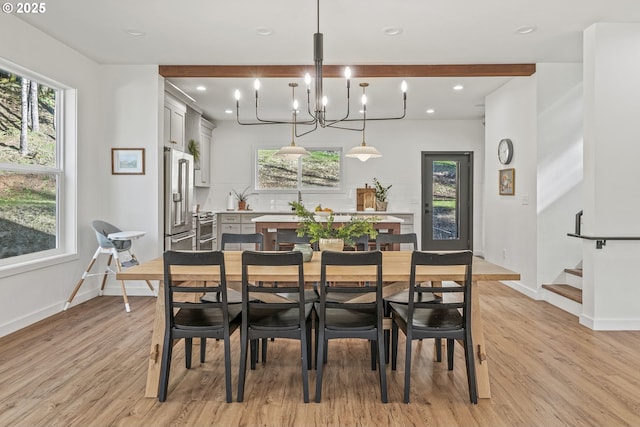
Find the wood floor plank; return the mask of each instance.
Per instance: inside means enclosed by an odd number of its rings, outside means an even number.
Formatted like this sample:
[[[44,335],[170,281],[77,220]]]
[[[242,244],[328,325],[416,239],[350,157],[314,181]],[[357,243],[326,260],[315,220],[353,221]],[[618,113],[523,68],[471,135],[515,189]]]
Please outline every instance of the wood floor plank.
[[[640,332],[596,332],[579,325],[575,317],[545,302],[532,300],[501,284],[490,282],[477,285],[483,312],[485,338],[490,365],[492,399],[470,405],[462,350],[456,347],[454,371],[434,361],[432,342],[428,340],[412,344],[411,404],[403,404],[405,340],[400,339],[398,371],[387,368],[389,404],[381,404],[377,371],[370,370],[369,345],[358,340],[331,340],[325,372],[322,403],[302,403],[299,342],[282,339],[269,343],[269,363],[247,373],[244,403],[225,403],[223,356],[220,343],[209,339],[205,364],[197,363],[198,347],[194,348],[193,369],[185,370],[183,344],[175,346],[168,399],[164,404],[144,397],[148,355],[156,299],[149,297],[131,297],[132,313],[124,313],[121,297],[98,297],[20,331],[0,339],[0,426],[241,426],[252,425],[277,426],[375,426],[429,426],[452,425],[479,426],[640,426],[640,371],[637,367],[637,350],[640,346]],[[239,353],[238,333],[232,339],[232,382],[234,399],[236,394]],[[315,371],[309,371],[311,401],[315,395]]]

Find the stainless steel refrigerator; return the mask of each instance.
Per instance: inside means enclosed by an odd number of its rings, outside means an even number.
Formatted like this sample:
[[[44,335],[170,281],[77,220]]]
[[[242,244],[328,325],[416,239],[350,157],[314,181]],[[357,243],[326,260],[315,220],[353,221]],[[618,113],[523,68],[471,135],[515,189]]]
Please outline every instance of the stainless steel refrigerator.
[[[193,225],[192,207],[194,202],[193,195],[194,160],[192,155],[173,149],[165,148],[164,155],[164,175],[165,179],[164,206],[165,239],[164,250],[192,250],[195,243],[195,231]]]

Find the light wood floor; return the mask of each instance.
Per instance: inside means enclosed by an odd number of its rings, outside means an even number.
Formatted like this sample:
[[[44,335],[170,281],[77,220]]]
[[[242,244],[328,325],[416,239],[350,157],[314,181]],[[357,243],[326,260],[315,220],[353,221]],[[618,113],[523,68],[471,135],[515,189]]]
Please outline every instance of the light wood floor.
[[[126,314],[120,297],[99,297],[0,340],[0,426],[287,426],[291,425],[388,426],[640,426],[640,332],[594,332],[577,324],[577,319],[546,303],[533,301],[499,283],[485,283],[476,288],[481,294],[490,367],[493,398],[472,406],[469,402],[462,352],[457,348],[454,372],[447,371],[445,363],[434,363],[432,342],[415,343],[411,404],[402,404],[403,364],[394,373],[387,367],[390,404],[380,404],[377,373],[370,370],[368,345],[356,340],[332,341],[325,376],[322,404],[302,402],[298,343],[279,339],[269,345],[269,363],[248,374],[244,403],[225,403],[220,344],[209,340],[207,361],[203,366],[195,362],[191,371],[184,370],[183,345],[176,346],[168,399],[165,403],[143,397],[155,298],[131,297],[132,313]],[[233,337],[233,377],[234,399],[237,390],[238,334]],[[311,399],[315,397],[315,372],[310,373]],[[401,342],[398,358],[405,360]]]

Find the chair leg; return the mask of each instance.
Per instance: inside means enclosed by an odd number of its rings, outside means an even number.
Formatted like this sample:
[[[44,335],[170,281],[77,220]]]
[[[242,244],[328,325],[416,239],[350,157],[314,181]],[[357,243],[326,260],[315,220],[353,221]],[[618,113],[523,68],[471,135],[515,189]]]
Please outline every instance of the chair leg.
[[[241,354],[239,366],[238,387],[237,402],[243,402],[246,372],[247,364],[247,348],[249,343],[248,336],[248,331],[243,330],[240,337],[241,345]]]
[[[124,301],[125,305],[125,308],[126,312],[130,312],[130,307],[125,287],[124,280],[120,280],[121,286],[121,288]],[[120,261],[118,257],[114,255],[118,272],[122,270]]]
[[[375,341],[371,340],[370,339],[371,359],[371,370],[376,370],[377,362],[376,358],[377,359],[376,355],[377,349],[376,350],[377,344]]]
[[[382,330],[378,330],[378,338],[376,342],[378,349],[378,364],[379,376],[381,391],[381,399],[383,403],[388,403],[387,390],[386,372],[385,365],[385,356],[386,348],[384,344],[384,333]]]
[[[442,360],[442,340],[441,338],[437,338],[435,339],[436,355],[436,360],[437,362],[441,362]]]
[[[307,359],[308,362],[307,365],[308,370],[311,370],[314,365],[312,353],[312,324],[311,320],[310,320],[306,322],[306,337]]]
[[[76,285],[73,291],[66,302],[63,308],[63,311],[66,311],[72,301],[76,295],[83,283],[86,278],[90,273],[90,271],[95,263],[98,257],[101,252],[101,248],[99,246],[98,248],[84,273],[81,278]]]
[[[323,368],[325,360],[324,358],[325,352],[325,336],[323,328],[319,328],[317,332],[316,332],[319,336],[317,340],[319,346],[316,351],[317,352],[316,357],[316,395],[315,399],[316,403],[321,403],[322,383]]]
[[[448,370],[453,370],[454,361],[454,357],[455,343],[453,339],[447,339],[447,354]]]
[[[226,395],[226,399],[227,403],[232,403],[232,395],[231,372],[231,360],[230,339],[229,335],[228,330],[225,330],[224,339],[225,366],[225,375]],[[203,337],[203,341],[205,340]]]
[[[99,296],[102,296],[105,288],[107,279],[110,269],[111,263],[113,259],[113,255],[111,253],[108,258],[107,262],[101,283],[101,286],[99,292]]]
[[[465,359],[468,381],[469,392],[470,398],[471,403],[476,404],[478,403],[477,386],[477,382],[474,357],[472,340],[470,331],[466,331],[466,337],[464,341]]]
[[[398,339],[398,325],[394,322],[392,322],[392,363],[391,361],[392,370],[396,370],[397,366],[397,361]]]
[[[309,384],[308,375],[309,361],[308,356],[309,358],[310,349],[307,344],[308,343],[307,328],[306,326],[301,329],[301,339],[300,346],[302,361],[302,368],[303,390],[303,397],[304,403],[309,403]]]
[[[202,337],[200,343],[200,361],[201,363],[205,363],[206,355],[206,338]]]
[[[406,343],[405,366],[405,374],[404,397],[404,403],[409,403],[410,399],[410,388],[411,368],[412,346],[412,341],[408,335],[406,338]]]
[[[186,338],[184,339],[185,343],[185,365],[186,369],[190,369],[191,368],[192,356],[192,338]]]
[[[264,338],[262,340],[262,363],[265,364],[266,364],[267,358],[267,345],[268,339]]]
[[[251,354],[250,359],[251,359],[250,364],[250,368],[251,370],[255,370],[258,356],[258,340],[251,340],[250,343],[250,350]]]
[[[164,339],[162,356],[161,363],[160,378],[158,394],[158,400],[162,402],[166,401],[169,379],[171,361],[173,345],[172,340],[167,332]]]

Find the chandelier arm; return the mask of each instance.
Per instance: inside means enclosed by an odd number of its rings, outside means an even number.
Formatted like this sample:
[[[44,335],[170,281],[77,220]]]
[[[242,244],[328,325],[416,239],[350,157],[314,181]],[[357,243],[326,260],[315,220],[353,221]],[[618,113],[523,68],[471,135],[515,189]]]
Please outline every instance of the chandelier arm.
[[[318,121],[314,121],[314,125],[313,128],[299,134],[297,132],[297,125],[296,128],[296,132],[295,134],[296,138],[299,138],[308,134],[312,132],[317,130],[318,125]],[[300,124],[299,122],[298,124]]]

